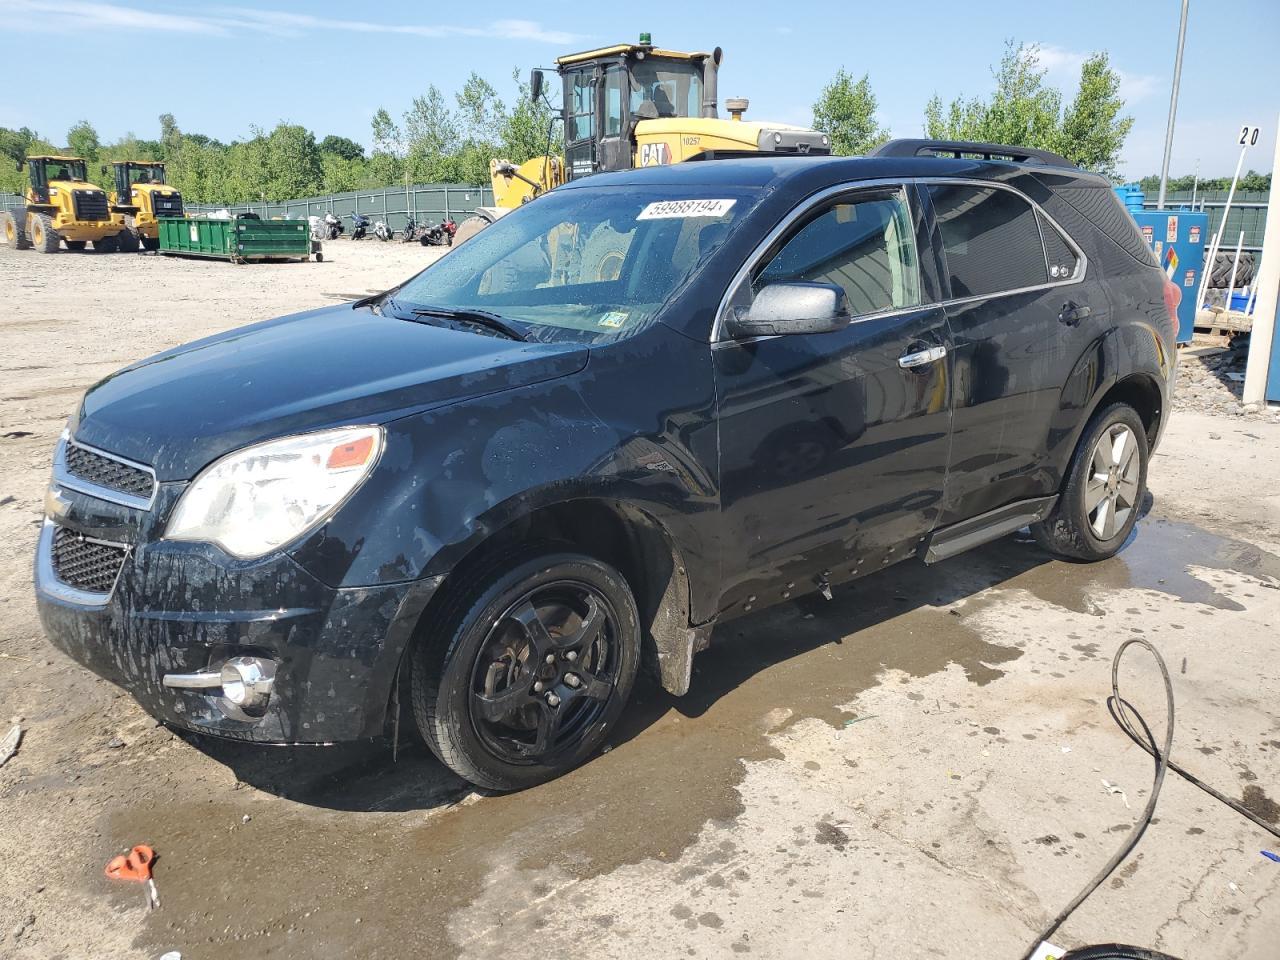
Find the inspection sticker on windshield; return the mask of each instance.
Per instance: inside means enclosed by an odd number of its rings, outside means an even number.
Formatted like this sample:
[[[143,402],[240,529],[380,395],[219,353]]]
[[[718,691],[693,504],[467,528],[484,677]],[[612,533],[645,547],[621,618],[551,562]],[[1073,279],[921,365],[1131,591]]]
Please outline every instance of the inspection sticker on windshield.
[[[612,311],[603,315],[598,322],[598,326],[614,329],[621,328],[625,323],[629,315],[626,311]]]
[[[640,213],[636,219],[640,220],[704,217],[717,218],[724,216],[736,204],[736,199],[688,199],[659,201],[648,204]]]

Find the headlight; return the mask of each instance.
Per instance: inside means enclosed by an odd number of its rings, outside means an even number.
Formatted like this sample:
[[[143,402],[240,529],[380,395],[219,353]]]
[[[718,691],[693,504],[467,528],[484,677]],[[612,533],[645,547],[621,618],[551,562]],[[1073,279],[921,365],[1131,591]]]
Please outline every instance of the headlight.
[[[293,541],[328,518],[363,481],[377,461],[383,442],[383,430],[376,426],[337,429],[275,440],[247,447],[223,457],[202,471],[180,498],[164,534],[170,540],[213,542],[229,553],[244,560],[260,557]]]

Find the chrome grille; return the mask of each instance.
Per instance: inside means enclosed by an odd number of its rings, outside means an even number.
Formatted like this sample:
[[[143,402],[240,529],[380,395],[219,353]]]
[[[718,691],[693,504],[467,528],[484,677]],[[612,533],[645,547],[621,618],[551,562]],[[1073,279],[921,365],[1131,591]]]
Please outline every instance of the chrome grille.
[[[146,500],[151,498],[155,482],[149,472],[95,452],[68,441],[65,450],[65,466],[69,474],[93,484]]]
[[[59,527],[55,530],[52,545],[52,563],[54,574],[59,581],[78,590],[98,594],[110,594],[128,551],[126,546],[93,540],[66,528]]]

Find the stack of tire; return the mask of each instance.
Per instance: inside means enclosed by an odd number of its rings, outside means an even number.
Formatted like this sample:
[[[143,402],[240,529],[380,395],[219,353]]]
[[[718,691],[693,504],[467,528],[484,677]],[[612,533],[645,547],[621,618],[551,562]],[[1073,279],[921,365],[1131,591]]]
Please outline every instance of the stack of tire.
[[[1225,289],[1232,280],[1231,274],[1235,258],[1235,252],[1219,251],[1215,256],[1210,275],[1209,289]],[[1253,253],[1242,253],[1234,280],[1235,288],[1251,284],[1255,275],[1255,257]]]

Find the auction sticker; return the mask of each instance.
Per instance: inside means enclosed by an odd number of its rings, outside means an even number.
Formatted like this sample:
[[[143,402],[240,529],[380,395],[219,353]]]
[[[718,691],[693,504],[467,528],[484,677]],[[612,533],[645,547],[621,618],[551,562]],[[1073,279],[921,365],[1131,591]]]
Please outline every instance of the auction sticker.
[[[724,216],[736,203],[736,199],[688,199],[659,201],[648,204],[640,213],[636,219],[640,220],[704,217],[717,218]]]
[[[629,314],[623,311],[612,311],[603,315],[598,322],[598,326],[614,329],[621,328],[628,318]]]

